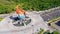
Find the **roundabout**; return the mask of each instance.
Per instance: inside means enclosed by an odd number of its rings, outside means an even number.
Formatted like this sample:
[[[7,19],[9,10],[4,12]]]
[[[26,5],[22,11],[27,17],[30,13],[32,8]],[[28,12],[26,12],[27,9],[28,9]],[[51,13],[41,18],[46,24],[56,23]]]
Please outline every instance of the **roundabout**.
[[[10,16],[10,20],[11,18],[13,22],[11,23],[15,26],[24,26],[28,25],[31,21],[31,18],[30,18],[26,16],[25,19],[21,20],[17,17]]]
[[[40,15],[32,12],[31,12],[27,14],[28,18],[26,19],[28,19],[25,23],[24,21],[25,25],[23,24],[22,26],[19,22],[18,24],[19,21],[14,22],[10,17],[10,16],[6,17],[5,20],[4,18],[2,22],[1,20],[0,27],[0,34],[13,34],[11,33],[16,34],[34,34],[39,31],[40,31],[40,27],[41,28],[45,30],[48,30],[48,26],[44,21]],[[15,16],[14,17],[18,15],[14,14],[12,15],[11,16]]]

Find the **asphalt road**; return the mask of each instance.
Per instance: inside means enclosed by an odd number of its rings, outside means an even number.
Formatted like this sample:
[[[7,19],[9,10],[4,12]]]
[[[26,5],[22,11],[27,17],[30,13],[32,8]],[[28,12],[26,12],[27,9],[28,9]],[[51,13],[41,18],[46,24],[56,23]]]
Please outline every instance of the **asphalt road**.
[[[60,15],[60,10],[56,10],[54,11],[49,12],[51,13],[46,12],[45,14],[41,16],[44,20],[45,21],[47,21],[53,18],[59,17]]]

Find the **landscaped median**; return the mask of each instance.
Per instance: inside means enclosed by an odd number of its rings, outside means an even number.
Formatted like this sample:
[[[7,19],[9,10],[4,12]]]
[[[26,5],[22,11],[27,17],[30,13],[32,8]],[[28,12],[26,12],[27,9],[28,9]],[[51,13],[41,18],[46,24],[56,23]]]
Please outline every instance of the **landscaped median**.
[[[50,23],[60,20],[60,15],[59,17],[51,19],[52,20],[50,20],[46,22]]]

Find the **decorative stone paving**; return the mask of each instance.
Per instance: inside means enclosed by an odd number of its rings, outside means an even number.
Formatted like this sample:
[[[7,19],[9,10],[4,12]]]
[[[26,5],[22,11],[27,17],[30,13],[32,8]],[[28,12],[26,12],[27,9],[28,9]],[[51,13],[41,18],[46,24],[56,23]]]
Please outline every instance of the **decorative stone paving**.
[[[40,30],[40,28],[45,29],[43,30],[48,30],[48,26],[47,25],[44,21],[39,14],[34,13],[30,12],[31,13],[26,12],[28,13],[27,16],[29,16],[31,18],[31,22],[25,26],[18,26],[20,27],[14,26],[12,22],[13,22],[12,19],[8,18],[11,16],[6,17],[2,22],[1,20],[0,27],[0,34],[33,34],[34,32],[34,34]],[[14,13],[14,15],[15,15],[15,14]],[[12,16],[13,16],[13,15],[12,14]]]

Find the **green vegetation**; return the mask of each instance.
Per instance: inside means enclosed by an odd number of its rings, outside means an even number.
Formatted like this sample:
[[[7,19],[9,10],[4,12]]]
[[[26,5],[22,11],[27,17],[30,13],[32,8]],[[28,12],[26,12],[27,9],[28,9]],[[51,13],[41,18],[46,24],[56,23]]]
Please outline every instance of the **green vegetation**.
[[[0,18],[0,21],[4,20],[2,19],[4,18]]]
[[[9,13],[15,10],[16,5],[20,4],[20,8],[24,10],[36,10],[36,11],[48,9],[55,7],[60,6],[60,0],[0,0],[0,14],[7,13]]]
[[[54,31],[50,34],[60,34],[59,32],[55,31]]]
[[[14,2],[10,2],[6,0],[0,0],[0,14],[9,13],[12,11],[14,11],[14,6],[15,6]]]
[[[42,34],[50,34],[50,31],[46,31]]]
[[[56,31],[51,32],[48,30],[46,31],[45,32],[42,28],[38,34],[60,34],[60,33]]]
[[[42,34],[43,32],[45,30],[40,28],[40,30],[38,34]]]
[[[59,32],[55,31],[54,31],[51,33],[48,31],[47,31],[42,34],[60,34]]]

